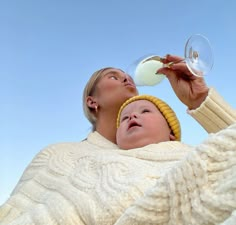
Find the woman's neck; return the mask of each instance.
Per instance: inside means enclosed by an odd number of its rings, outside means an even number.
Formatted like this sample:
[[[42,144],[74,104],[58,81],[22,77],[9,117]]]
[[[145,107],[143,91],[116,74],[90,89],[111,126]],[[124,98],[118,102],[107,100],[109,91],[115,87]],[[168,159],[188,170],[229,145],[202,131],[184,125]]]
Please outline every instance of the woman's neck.
[[[116,144],[116,129],[117,131],[116,124],[116,116],[110,116],[111,114],[103,114],[103,116],[99,116],[98,120],[97,118],[96,130],[97,132],[103,136],[103,137],[112,142],[115,144]],[[114,115],[116,115],[116,113],[112,114]]]

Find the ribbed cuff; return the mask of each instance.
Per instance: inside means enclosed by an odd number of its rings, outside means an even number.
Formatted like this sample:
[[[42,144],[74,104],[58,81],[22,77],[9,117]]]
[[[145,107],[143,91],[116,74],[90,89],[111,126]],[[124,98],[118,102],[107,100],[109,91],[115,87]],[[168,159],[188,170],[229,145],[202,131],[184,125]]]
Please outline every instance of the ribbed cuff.
[[[209,93],[207,97],[200,107],[194,110],[187,110],[188,114],[189,114],[199,122],[208,133],[213,133],[217,132],[222,129],[223,129],[236,122],[236,111],[218,94],[214,88],[210,88]]]

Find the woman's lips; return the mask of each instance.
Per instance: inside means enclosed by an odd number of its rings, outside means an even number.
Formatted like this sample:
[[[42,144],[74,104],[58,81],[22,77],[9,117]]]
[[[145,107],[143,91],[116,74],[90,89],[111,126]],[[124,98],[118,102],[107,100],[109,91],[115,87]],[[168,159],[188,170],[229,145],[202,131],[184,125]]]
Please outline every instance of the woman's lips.
[[[125,86],[136,88],[136,86],[132,83],[126,83]]]

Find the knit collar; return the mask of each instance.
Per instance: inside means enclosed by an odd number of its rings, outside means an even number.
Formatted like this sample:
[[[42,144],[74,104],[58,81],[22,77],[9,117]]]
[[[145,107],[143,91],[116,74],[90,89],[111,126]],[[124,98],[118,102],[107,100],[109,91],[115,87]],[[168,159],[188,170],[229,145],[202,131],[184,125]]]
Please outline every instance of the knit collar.
[[[88,135],[87,140],[88,142],[92,144],[100,147],[104,149],[119,149],[118,146],[107,139],[105,138],[100,134],[96,131],[92,132]]]
[[[192,149],[190,146],[178,141],[171,141],[163,142],[156,144],[151,144],[141,148],[137,148],[129,150],[125,150],[119,149],[119,147],[105,138],[100,134],[96,131],[95,132],[91,132],[88,136],[87,141],[92,144],[96,146],[101,150],[110,151],[114,151],[119,154],[128,156],[138,158],[146,159],[155,161],[160,160],[160,158],[163,160],[178,159],[180,158]]]

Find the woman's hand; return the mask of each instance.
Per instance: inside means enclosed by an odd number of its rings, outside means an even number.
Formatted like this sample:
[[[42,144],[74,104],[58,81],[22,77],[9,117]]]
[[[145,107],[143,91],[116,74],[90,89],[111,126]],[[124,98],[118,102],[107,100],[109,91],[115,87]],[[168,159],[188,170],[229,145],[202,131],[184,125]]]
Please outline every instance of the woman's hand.
[[[207,97],[209,89],[207,86],[203,77],[198,77],[192,74],[187,67],[185,62],[184,61],[174,64],[173,64],[169,67],[165,67],[158,70],[157,73],[164,74],[165,74],[169,81],[175,93],[180,100],[182,102],[190,109],[194,109],[198,108],[205,99]],[[166,64],[170,62],[174,62],[181,61],[182,57],[172,55],[168,55],[163,59],[162,63]]]

